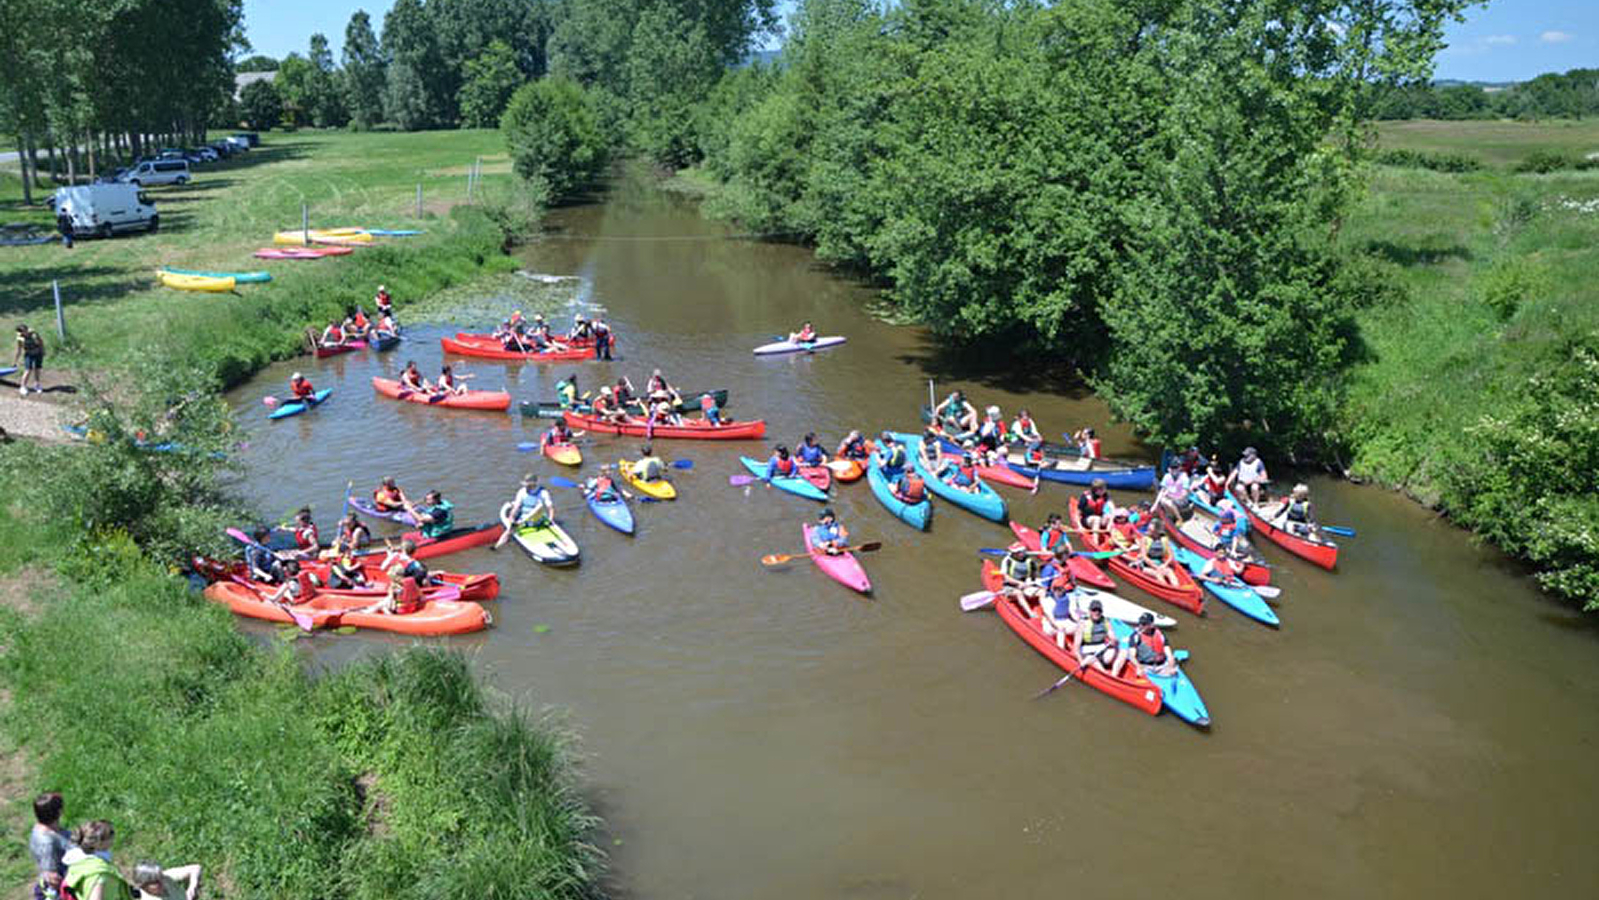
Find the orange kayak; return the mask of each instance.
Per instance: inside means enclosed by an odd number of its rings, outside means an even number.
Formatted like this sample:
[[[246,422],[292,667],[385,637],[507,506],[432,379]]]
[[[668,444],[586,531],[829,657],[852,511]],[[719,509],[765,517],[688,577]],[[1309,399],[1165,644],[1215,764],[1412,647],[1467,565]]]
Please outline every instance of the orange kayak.
[[[293,606],[294,612],[311,617],[316,628],[336,628],[344,625],[413,635],[442,635],[467,633],[482,630],[492,622],[488,614],[478,603],[424,599],[418,609],[410,613],[393,615],[374,612],[356,612],[376,602],[371,596],[351,597],[319,592],[310,601]],[[206,588],[203,594],[210,600],[228,605],[235,614],[275,622],[292,623],[291,617],[281,608],[266,601],[265,594],[235,582],[217,582]]]
[[[582,455],[579,449],[573,444],[561,444],[557,445],[543,445],[541,453],[558,464],[577,467],[582,465]]]
[[[833,477],[838,481],[847,483],[859,480],[865,473],[865,467],[862,461],[851,459],[841,459],[835,458],[827,463],[828,468],[831,469]]]

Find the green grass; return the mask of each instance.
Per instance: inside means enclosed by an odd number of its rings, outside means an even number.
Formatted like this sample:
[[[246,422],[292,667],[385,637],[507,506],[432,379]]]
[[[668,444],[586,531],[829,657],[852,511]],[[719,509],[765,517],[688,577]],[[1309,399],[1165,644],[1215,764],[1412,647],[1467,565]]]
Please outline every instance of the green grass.
[[[1379,146],[1385,150],[1405,149],[1429,153],[1460,153],[1497,168],[1510,169],[1537,151],[1552,151],[1579,159],[1591,153],[1599,153],[1599,120],[1566,120],[1532,123],[1508,121],[1452,121],[1417,120],[1379,123]]]

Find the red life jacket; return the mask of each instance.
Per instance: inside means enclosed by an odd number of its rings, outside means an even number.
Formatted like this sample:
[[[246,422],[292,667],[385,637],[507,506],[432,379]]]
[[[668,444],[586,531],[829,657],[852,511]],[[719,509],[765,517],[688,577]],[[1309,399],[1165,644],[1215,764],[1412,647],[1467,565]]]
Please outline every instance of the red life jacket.
[[[810,342],[815,340],[816,334],[813,328],[807,327],[803,327],[798,334],[798,342]]]
[[[1047,528],[1040,533],[1040,549],[1053,551],[1060,544],[1070,547],[1070,540],[1064,525]]]
[[[314,523],[295,530],[295,540],[298,548],[303,550],[308,549],[316,549],[319,545],[319,537],[317,529]]]
[[[1105,506],[1109,498],[1107,493],[1096,498],[1091,490],[1079,495],[1079,510],[1081,517],[1103,516],[1105,510]]]
[[[964,462],[957,467],[959,474],[969,482],[975,484],[977,479],[977,474],[974,466],[966,465]]]
[[[297,594],[290,602],[294,604],[306,603],[316,595],[316,586],[309,571],[303,569],[294,577],[293,582],[296,586]]]
[[[368,319],[361,312],[357,312],[353,319],[353,324],[359,328],[365,328],[370,324]]]
[[[602,475],[597,477],[594,490],[595,496],[604,496],[614,491],[614,482],[607,476]]]
[[[407,614],[415,611],[421,605],[422,597],[422,590],[417,584],[414,578],[402,576],[399,587],[399,594],[396,600],[395,611],[400,614]]]
[[[1094,437],[1088,439],[1085,443],[1084,451],[1083,455],[1090,459],[1099,459],[1101,455],[1101,442],[1099,438]]]
[[[559,446],[567,444],[571,442],[570,434],[563,428],[552,428],[546,431],[543,441],[546,446]]]
[[[327,339],[334,342],[341,342],[343,339],[343,332],[339,327],[335,326],[329,329],[327,335]]]
[[[793,475],[796,469],[795,461],[792,456],[787,458],[774,458],[775,471],[781,475],[786,476]]]
[[[1113,524],[1113,530],[1130,543],[1137,544],[1139,535],[1136,526],[1129,522],[1121,522]]]
[[[407,369],[402,372],[401,381],[403,386],[413,389],[420,389],[421,376],[418,371],[411,369]]]
[[[315,391],[314,386],[307,380],[303,378],[291,382],[291,390],[296,398],[305,398],[314,395]]]
[[[1136,631],[1133,637],[1133,641],[1144,645],[1161,656],[1162,662],[1166,659],[1168,652],[1168,646],[1164,635],[1157,627],[1153,633],[1147,635],[1141,631]]]
[[[925,499],[925,485],[923,479],[914,474],[907,474],[901,484],[901,499],[910,503],[918,503]]]

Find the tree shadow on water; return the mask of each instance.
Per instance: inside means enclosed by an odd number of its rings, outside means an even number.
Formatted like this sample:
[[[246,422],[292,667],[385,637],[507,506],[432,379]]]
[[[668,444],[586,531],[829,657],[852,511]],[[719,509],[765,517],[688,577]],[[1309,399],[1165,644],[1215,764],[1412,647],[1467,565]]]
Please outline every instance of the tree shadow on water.
[[[1065,361],[1041,359],[1024,344],[1013,344],[1003,339],[983,344],[959,345],[946,343],[931,332],[925,330],[920,333],[915,350],[896,357],[901,362],[916,367],[924,377],[939,382],[957,381],[976,384],[988,389],[1017,393],[1047,393],[1075,400],[1089,399],[1095,394],[1075,366]],[[996,352],[995,345],[1020,347],[1015,353]]]

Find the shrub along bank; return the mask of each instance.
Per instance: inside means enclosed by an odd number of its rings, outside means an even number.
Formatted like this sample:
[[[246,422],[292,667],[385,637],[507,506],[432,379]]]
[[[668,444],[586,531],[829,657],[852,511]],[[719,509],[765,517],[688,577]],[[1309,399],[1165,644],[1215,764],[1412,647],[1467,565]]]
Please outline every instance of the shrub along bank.
[[[366,249],[344,259],[285,269],[274,283],[228,298],[111,290],[140,253],[192,254],[182,262],[194,268],[236,268],[240,242],[258,242],[264,220],[283,221],[280,198],[234,186],[195,213],[190,231],[101,244],[76,257],[17,255],[0,273],[22,283],[56,266],[105,292],[89,313],[73,318],[74,345],[50,360],[81,364],[89,424],[99,439],[72,446],[8,445],[0,454],[0,478],[9,486],[7,515],[0,519],[0,579],[50,569],[49,589],[0,609],[0,732],[28,760],[30,773],[11,799],[14,822],[26,816],[24,801],[40,788],[64,792],[70,822],[104,816],[119,827],[119,862],[144,856],[201,861],[212,870],[218,895],[305,897],[581,897],[595,894],[600,854],[586,839],[595,824],[574,788],[561,732],[487,700],[458,654],[415,649],[312,678],[286,647],[264,647],[242,636],[229,613],[199,598],[169,567],[187,549],[219,550],[220,528],[246,515],[222,487],[238,433],[218,392],[272,360],[298,352],[304,326],[322,323],[384,282],[402,303],[516,265],[504,252],[510,229],[526,217],[508,206],[457,208],[430,223],[425,240]],[[308,151],[240,178],[258,187],[291,164],[303,183],[317,183],[317,144],[380,159],[396,137],[307,139]],[[180,445],[178,453],[147,453],[131,440],[140,431]],[[10,846],[0,860],[16,884],[27,878],[27,860]],[[322,216],[351,215],[334,199],[317,211]],[[253,238],[222,223],[250,220]],[[372,180],[354,201],[371,202]],[[389,179],[402,186],[414,169]]]

